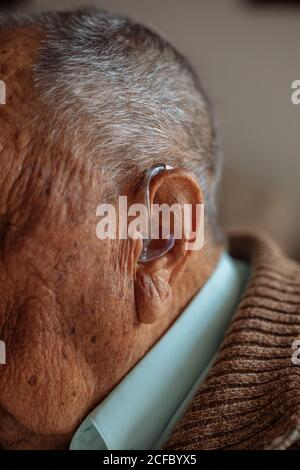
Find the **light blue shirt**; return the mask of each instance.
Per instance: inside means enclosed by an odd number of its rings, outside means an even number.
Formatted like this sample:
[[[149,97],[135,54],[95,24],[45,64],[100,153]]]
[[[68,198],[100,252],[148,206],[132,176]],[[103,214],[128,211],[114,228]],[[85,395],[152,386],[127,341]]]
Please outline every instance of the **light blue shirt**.
[[[249,268],[243,263],[233,259],[224,252],[213,274],[204,286],[162,338],[128,374],[103,402],[98,405],[85,419],[77,430],[70,444],[70,449],[75,450],[91,449],[100,450],[117,450],[158,449],[167,439],[206,376],[221,344],[226,330],[249,275]]]

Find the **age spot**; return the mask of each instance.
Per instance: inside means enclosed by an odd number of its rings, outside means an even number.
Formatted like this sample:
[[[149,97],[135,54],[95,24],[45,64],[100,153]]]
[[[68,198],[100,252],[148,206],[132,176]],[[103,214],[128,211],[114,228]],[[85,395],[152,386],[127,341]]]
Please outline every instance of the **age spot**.
[[[37,379],[35,375],[32,375],[28,381],[28,383],[32,386],[36,385],[37,381]]]

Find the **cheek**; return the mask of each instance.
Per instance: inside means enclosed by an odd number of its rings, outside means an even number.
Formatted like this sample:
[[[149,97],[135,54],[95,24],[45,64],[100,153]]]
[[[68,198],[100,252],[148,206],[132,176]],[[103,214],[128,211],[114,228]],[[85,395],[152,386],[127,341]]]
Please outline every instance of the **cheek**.
[[[108,253],[100,257],[98,250],[83,251],[77,244],[69,242],[55,269],[48,269],[51,264],[47,258],[46,269],[36,269],[29,280],[27,269],[29,263],[21,265],[23,269],[16,269],[17,277],[17,288],[12,281],[11,288],[11,302],[6,302],[5,315],[0,315],[3,327],[1,331],[7,344],[7,362],[0,377],[0,404],[18,421],[32,431],[43,434],[72,433],[89,411],[102,400],[132,367],[144,352],[144,337],[139,336],[139,325],[136,318],[132,285],[117,268],[110,272]],[[43,255],[34,260],[36,265],[44,260]],[[17,260],[22,260],[19,252]]]
[[[117,296],[111,280],[111,286],[99,285],[100,290],[95,297],[95,292],[91,292],[83,304],[82,312],[80,316],[76,316],[76,322],[73,329],[75,346],[82,352],[92,372],[96,385],[96,401],[99,403],[130,369],[138,352],[136,341],[137,333],[137,325],[135,320],[134,307],[132,299],[127,301],[127,295],[121,295],[120,289]]]
[[[1,399],[1,404],[15,419],[34,432],[43,434],[68,433],[74,429],[92,402],[94,391],[94,381],[89,368],[83,357],[77,351],[68,333],[67,325],[62,321],[61,313],[53,294],[41,287],[37,293],[37,297],[28,299],[11,312],[3,332],[7,346],[7,363],[3,368],[0,379]]]

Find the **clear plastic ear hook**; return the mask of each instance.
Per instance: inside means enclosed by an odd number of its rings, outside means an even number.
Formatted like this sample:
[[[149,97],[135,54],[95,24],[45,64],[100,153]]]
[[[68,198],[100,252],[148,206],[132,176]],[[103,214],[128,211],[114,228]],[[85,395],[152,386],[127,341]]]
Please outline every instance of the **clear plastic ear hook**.
[[[161,172],[172,169],[172,166],[163,164],[159,164],[147,170],[145,177],[144,184],[144,198],[148,213],[148,237],[143,240],[143,249],[139,258],[139,262],[144,263],[152,261],[162,256],[171,250],[174,246],[174,236],[170,233],[165,240],[165,246],[157,248],[150,247],[151,241],[151,226],[152,228],[151,220],[152,216],[150,196],[150,186],[152,178]]]

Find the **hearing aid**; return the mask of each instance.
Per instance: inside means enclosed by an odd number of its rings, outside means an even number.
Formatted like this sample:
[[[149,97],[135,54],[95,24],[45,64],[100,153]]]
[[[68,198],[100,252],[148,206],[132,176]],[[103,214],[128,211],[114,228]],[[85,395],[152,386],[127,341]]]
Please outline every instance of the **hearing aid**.
[[[152,214],[150,196],[150,187],[152,179],[161,172],[166,171],[173,169],[171,165],[159,164],[152,167],[146,172],[144,180],[143,187],[144,202],[148,212],[148,233],[146,238],[143,238],[143,248],[140,256],[138,261],[141,263],[146,263],[154,260],[161,257],[167,253],[173,248],[175,243],[174,236],[170,233],[165,240],[165,246],[157,248],[151,247],[151,232],[152,224],[151,222]]]

